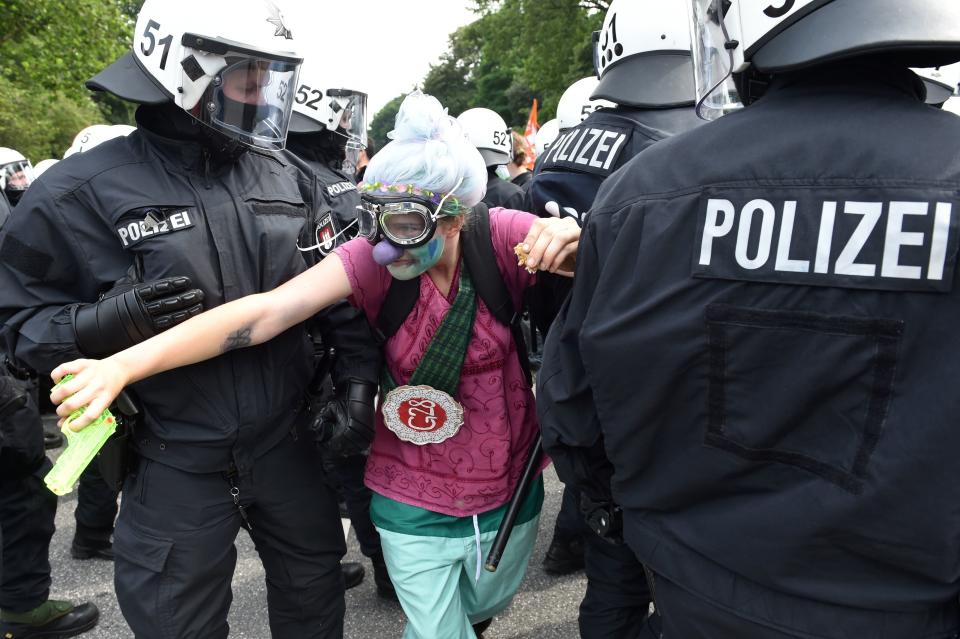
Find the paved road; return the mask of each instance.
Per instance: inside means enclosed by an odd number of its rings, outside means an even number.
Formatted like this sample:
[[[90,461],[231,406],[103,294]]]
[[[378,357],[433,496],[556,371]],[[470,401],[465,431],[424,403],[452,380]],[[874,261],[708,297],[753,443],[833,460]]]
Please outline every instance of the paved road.
[[[560,501],[561,486],[551,467],[546,473],[546,497],[541,524],[541,534],[525,580],[511,607],[493,623],[485,634],[486,639],[570,639],[578,637],[576,616],[586,583],[582,574],[557,579],[545,574],[539,566],[547,548]],[[78,600],[93,600],[102,611],[99,626],[85,636],[98,639],[130,639],[132,635],[120,615],[113,589],[112,563],[99,560],[77,561],[69,557],[69,546],[74,530],[73,512],[76,496],[75,492],[61,500],[57,516],[57,530],[51,546],[50,557],[53,568],[53,596]],[[231,637],[247,639],[269,639],[266,609],[266,597],[263,571],[249,537],[242,530],[237,542],[239,559],[233,583],[234,599],[230,617]],[[347,608],[345,634],[348,639],[363,638],[391,639],[401,636],[404,620],[400,607],[377,597],[370,574],[362,584],[346,593]],[[360,553],[352,531],[348,536],[348,560],[364,561],[369,574],[373,570]]]

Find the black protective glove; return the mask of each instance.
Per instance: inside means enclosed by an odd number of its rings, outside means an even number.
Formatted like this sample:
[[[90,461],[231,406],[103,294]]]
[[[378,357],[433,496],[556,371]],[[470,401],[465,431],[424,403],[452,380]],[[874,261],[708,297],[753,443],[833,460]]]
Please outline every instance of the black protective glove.
[[[375,400],[378,389],[377,385],[351,378],[344,390],[338,391],[337,398],[327,403],[315,419],[312,426],[317,444],[321,449],[334,455],[344,457],[361,454],[368,448],[373,439],[375,427]]]
[[[114,288],[93,304],[77,307],[73,320],[77,342],[80,352],[91,357],[102,357],[110,355],[147,339],[203,311],[204,292],[191,286],[191,280],[186,276],[161,279],[144,283],[129,283]]]
[[[603,540],[614,545],[620,545],[624,544],[623,533],[623,527],[622,508],[618,505],[611,501],[598,502],[581,493],[579,507],[582,515],[588,527],[596,533]]]

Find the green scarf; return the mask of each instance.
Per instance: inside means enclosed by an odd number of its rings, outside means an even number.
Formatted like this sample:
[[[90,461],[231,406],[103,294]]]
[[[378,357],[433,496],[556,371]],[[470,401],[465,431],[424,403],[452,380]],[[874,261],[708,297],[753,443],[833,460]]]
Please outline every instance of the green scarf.
[[[468,347],[477,310],[477,304],[474,286],[464,263],[461,260],[459,289],[453,304],[444,318],[408,384],[412,386],[426,385],[444,392],[454,398],[459,385],[461,371]],[[382,383],[382,397],[398,386],[385,365]]]

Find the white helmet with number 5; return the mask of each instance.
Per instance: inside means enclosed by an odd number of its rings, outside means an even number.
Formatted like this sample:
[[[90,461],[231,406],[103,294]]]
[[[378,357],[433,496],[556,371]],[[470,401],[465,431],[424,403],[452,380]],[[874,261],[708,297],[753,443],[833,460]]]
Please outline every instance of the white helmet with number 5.
[[[557,117],[559,128],[561,132],[577,126],[599,108],[613,108],[617,105],[609,100],[599,99],[593,99],[592,96],[600,81],[594,75],[578,80],[565,90],[558,103],[557,110]]]
[[[172,101],[196,119],[229,137],[249,146],[267,149],[283,149],[288,127],[301,57],[296,52],[293,36],[278,6],[269,0],[145,0],[136,23],[132,50],[86,83],[90,89],[108,91],[123,99],[144,104],[157,104]]]
[[[691,7],[692,39],[700,115],[709,119],[754,100],[751,78],[792,71],[839,60],[879,53],[906,66],[924,67],[942,65],[960,60],[960,2],[954,0],[779,0],[687,0]]]
[[[457,119],[470,142],[479,150],[485,162],[488,167],[505,165],[511,161],[513,156],[512,141],[512,131],[507,125],[501,116],[491,109],[483,108],[472,108],[462,113]]]

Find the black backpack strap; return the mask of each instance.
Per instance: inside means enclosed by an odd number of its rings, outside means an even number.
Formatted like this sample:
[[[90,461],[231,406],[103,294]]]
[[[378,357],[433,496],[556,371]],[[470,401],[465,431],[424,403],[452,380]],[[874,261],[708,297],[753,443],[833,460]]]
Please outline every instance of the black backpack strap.
[[[392,278],[387,294],[377,318],[377,328],[381,341],[384,342],[395,334],[412,311],[419,297],[420,277],[409,280],[399,280]]]
[[[490,230],[489,211],[487,206],[481,203],[474,207],[472,219],[469,225],[461,235],[461,243],[465,264],[469,270],[477,293],[497,320],[511,329],[520,362],[528,383],[532,385],[532,376],[526,344],[521,325],[521,311],[515,307],[509,291],[498,268]]]

